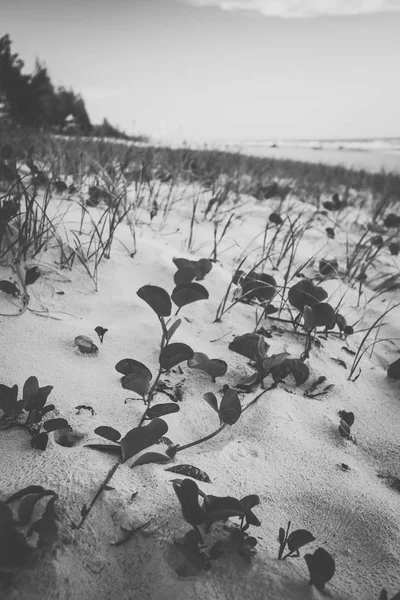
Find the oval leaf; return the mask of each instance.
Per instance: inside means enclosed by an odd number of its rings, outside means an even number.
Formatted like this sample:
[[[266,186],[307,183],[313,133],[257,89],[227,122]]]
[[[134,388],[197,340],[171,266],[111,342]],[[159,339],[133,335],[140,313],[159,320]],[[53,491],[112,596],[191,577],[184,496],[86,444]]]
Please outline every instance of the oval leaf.
[[[152,375],[149,369],[142,363],[130,358],[126,358],[121,360],[115,365],[115,369],[120,373],[124,375],[127,375],[131,373],[136,373],[141,372],[148,375],[149,381],[152,379]]]
[[[37,393],[36,397],[34,401],[34,408],[39,411],[41,411],[43,416],[43,409],[47,401],[47,399],[49,395],[53,389],[53,386],[49,385],[48,386],[40,387]]]
[[[26,286],[31,285],[37,281],[40,278],[41,274],[37,266],[35,266],[31,268],[26,270],[25,279],[25,284]]]
[[[220,406],[219,411],[220,417],[222,422],[228,425],[232,425],[237,422],[241,414],[242,409],[237,390],[230,388],[224,393]]]
[[[310,574],[310,585],[314,585],[320,591],[324,590],[325,585],[333,576],[335,572],[335,561],[328,551],[320,547],[312,554],[306,554],[304,558],[305,558]]]
[[[215,394],[211,392],[208,392],[204,394],[203,397],[210,406],[218,413],[219,413],[218,406],[217,398],[216,398]]]
[[[13,282],[6,280],[0,280],[0,291],[2,291],[7,294],[17,297],[19,294],[19,289],[17,285]]]
[[[313,306],[327,298],[327,292],[321,287],[316,287],[310,279],[303,279],[291,287],[288,293],[288,298],[290,303],[301,312],[303,312],[306,305]]]
[[[248,333],[243,335],[235,337],[228,347],[231,350],[251,360],[255,360],[255,358],[260,352],[260,344],[262,347],[262,353],[266,355],[270,346],[265,342],[264,337],[258,334],[252,333]]]
[[[39,386],[38,379],[34,376],[30,376],[25,382],[23,388],[23,398],[27,411],[31,410],[34,406],[34,402],[39,391]]]
[[[57,430],[69,428],[68,422],[66,419],[60,418],[54,418],[56,419],[51,419],[47,421],[43,424],[43,428],[48,432],[52,432]]]
[[[120,445],[110,444],[86,444],[85,447],[98,450],[104,452],[112,454],[121,454],[121,447]]]
[[[293,531],[288,537],[287,540],[288,547],[291,552],[294,552],[305,545],[315,540],[315,538],[309,531],[302,529]]]
[[[208,474],[194,466],[187,464],[177,465],[164,470],[183,475],[187,476],[202,482],[211,483],[211,481]]]
[[[306,382],[309,377],[310,373],[308,366],[299,359],[286,359],[285,364],[287,366],[294,377],[297,386],[301,385]]]
[[[146,413],[146,417],[151,420],[171,413],[175,413],[180,410],[180,406],[176,403],[161,403],[153,406],[147,409]]]
[[[31,447],[37,449],[41,450],[45,450],[47,446],[48,440],[48,435],[45,431],[31,438]]]
[[[154,418],[148,425],[134,428],[127,433],[125,437],[121,441],[121,445],[123,462],[126,462],[130,458],[142,450],[156,443],[168,430],[168,426],[165,421],[159,418]]]
[[[170,297],[168,293],[163,288],[156,286],[150,285],[146,285],[137,290],[137,295],[149,305],[159,317],[167,317],[171,315],[172,306]]]
[[[195,269],[191,266],[192,267],[185,267],[178,269],[178,270],[174,275],[174,282],[176,286],[184,285],[192,282],[196,275]]]
[[[145,372],[141,371],[143,372],[131,373],[124,376],[121,381],[123,388],[134,392],[144,398],[148,391],[150,387],[150,380]]]
[[[167,342],[169,342],[181,324],[181,319],[179,318],[174,322],[168,330],[167,333],[167,337],[166,335]]]
[[[161,350],[159,358],[159,362],[161,367],[165,370],[169,370],[180,363],[188,360],[193,358],[194,354],[193,350],[187,345],[183,343],[174,343],[166,346]]]
[[[88,336],[80,335],[76,337],[74,341],[77,346],[82,353],[96,353],[98,352],[98,348],[94,343]]]
[[[121,437],[121,436],[120,432],[113,428],[108,426],[100,426],[94,430],[94,433],[110,441],[114,442],[118,442],[118,441]]]
[[[176,286],[171,295],[172,300],[179,309],[186,305],[202,300],[209,298],[209,294],[207,290],[201,285],[197,283],[190,283],[188,284]]]
[[[170,457],[164,454],[153,452],[148,452],[140,456],[131,466],[131,468],[141,465],[151,463],[157,463],[168,462],[172,459]]]
[[[317,327],[326,327],[329,329],[333,329],[336,324],[336,315],[335,311],[331,305],[327,303],[320,303],[312,307],[312,311],[314,322]]]

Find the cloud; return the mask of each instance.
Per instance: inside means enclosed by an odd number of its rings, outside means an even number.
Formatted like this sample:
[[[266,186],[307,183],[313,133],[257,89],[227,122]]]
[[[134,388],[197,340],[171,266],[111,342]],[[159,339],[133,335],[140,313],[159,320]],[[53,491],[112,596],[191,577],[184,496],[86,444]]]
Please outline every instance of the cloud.
[[[216,6],[226,11],[254,11],[270,17],[295,18],[305,18],[323,16],[355,15],[372,13],[400,11],[400,0],[186,0],[192,5],[200,7],[211,6]]]

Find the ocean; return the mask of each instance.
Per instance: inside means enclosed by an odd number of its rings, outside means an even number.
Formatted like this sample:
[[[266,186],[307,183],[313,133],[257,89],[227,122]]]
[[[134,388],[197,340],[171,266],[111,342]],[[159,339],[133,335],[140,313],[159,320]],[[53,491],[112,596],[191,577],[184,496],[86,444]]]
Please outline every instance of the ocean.
[[[349,168],[361,169],[371,172],[379,172],[383,170],[390,172],[400,173],[400,137],[380,138],[333,140],[252,140],[241,142],[225,144],[224,149],[232,151],[240,151],[245,154],[280,159],[286,159],[317,163],[323,163],[333,165],[342,165]]]

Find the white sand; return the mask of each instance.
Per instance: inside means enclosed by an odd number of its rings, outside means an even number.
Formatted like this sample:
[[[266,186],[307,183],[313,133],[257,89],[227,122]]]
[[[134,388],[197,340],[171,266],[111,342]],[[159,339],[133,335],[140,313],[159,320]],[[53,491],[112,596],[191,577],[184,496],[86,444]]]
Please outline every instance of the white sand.
[[[131,460],[121,466],[110,483],[114,489],[103,493],[81,531],[71,530],[70,523],[78,521],[81,507],[91,499],[116,458],[84,447],[86,443],[101,442],[93,429],[108,424],[124,433],[137,425],[144,408],[140,401],[123,401],[134,394],[122,389],[114,364],[127,356],[145,363],[156,374],[160,328],[155,314],[135,293],[144,284],[154,284],[173,292],[174,256],[192,257],[187,252],[191,202],[181,199],[160,232],[158,216],[150,225],[146,211],[138,228],[138,252],[133,259],[116,239],[110,259],[100,265],[98,293],[81,267],[57,274],[54,249],[28,264],[38,264],[43,275],[31,288],[31,309],[49,310],[50,319],[29,311],[19,317],[1,317],[1,384],[22,386],[27,376],[37,375],[40,385],[54,385],[50,399],[80,437],[72,449],[56,445],[52,435],[46,452],[31,449],[27,432],[15,429],[0,432],[0,498],[30,484],[44,485],[59,493],[60,539],[54,551],[17,575],[12,588],[2,594],[3,600],[160,600],[207,599],[298,600],[332,598],[339,600],[377,600],[383,586],[391,598],[400,588],[400,496],[377,473],[400,475],[400,417],[399,384],[387,378],[385,368],[398,357],[399,342],[379,344],[371,359],[364,355],[361,377],[354,383],[347,380],[353,357],[342,350],[345,341],[330,336],[321,349],[313,347],[308,362],[311,373],[309,381],[298,389],[290,378],[243,414],[237,423],[208,442],[180,453],[170,465],[150,464],[130,469]],[[163,417],[169,426],[168,438],[181,446],[218,428],[218,417],[201,397],[207,390],[218,394],[225,382],[232,386],[249,368],[245,359],[227,349],[232,336],[254,331],[255,307],[239,304],[223,316],[222,323],[214,323],[215,313],[233,273],[234,265],[243,250],[260,247],[263,228],[276,203],[245,199],[246,203],[237,213],[239,217],[219,248],[220,261],[202,283],[209,290],[210,298],[181,309],[182,323],[174,339],[229,363],[228,373],[214,384],[206,374],[181,364],[184,374],[170,374],[173,384],[185,379],[180,413]],[[234,553],[214,561],[211,570],[186,579],[178,577],[169,564],[174,540],[189,531],[170,481],[180,476],[164,471],[167,466],[189,463],[207,472],[213,484],[197,483],[206,494],[240,496],[259,494],[261,504],[254,508],[262,527],[249,529],[258,539],[257,554],[250,564]],[[326,216],[319,216],[302,241],[295,259],[299,264],[318,251],[316,264],[305,269],[308,276],[316,275],[319,257],[338,257],[340,270],[344,267],[346,230],[356,240],[361,232],[354,222],[358,211],[349,209],[334,240],[328,240],[324,228],[333,224]],[[335,557],[337,571],[323,593],[308,585],[309,575],[303,556],[321,545]],[[301,550],[301,558],[278,561],[277,531],[290,520],[294,529],[308,528],[317,540]],[[348,290],[341,309],[350,324],[363,317],[360,329],[372,323],[394,298],[382,296],[367,306],[364,295],[357,309],[357,290]],[[208,257],[212,249],[212,223],[201,218],[208,198],[202,198],[194,231],[194,258]],[[291,326],[283,324],[284,331],[267,340],[273,354],[286,350],[297,358],[303,350],[303,338],[293,333]],[[83,356],[73,344],[76,335],[88,335],[98,344],[94,328],[99,325],[109,328],[97,356]],[[338,410],[354,411],[356,445],[340,436]],[[302,394],[320,374],[335,387],[326,395],[312,400]],[[378,337],[400,338],[399,309],[389,314]],[[375,273],[398,271],[398,261],[384,248]],[[130,529],[151,520],[150,526],[119,547],[110,545],[123,535],[121,527]],[[324,285],[335,303],[347,287],[344,280],[331,280]],[[289,199],[285,203],[281,215],[316,209]],[[126,224],[119,226],[116,236],[132,251],[132,239]],[[9,297],[0,292],[0,313],[15,312]],[[79,217],[79,209],[71,207],[66,220],[72,227]],[[77,414],[76,405],[88,404],[96,411]],[[356,349],[362,334],[347,339],[349,348]],[[344,359],[347,370],[333,361],[331,357]],[[247,404],[255,394],[243,395],[242,405]],[[8,277],[11,271],[1,267],[0,278]],[[347,463],[351,469],[344,473],[337,465]],[[162,453],[166,446],[158,445],[151,449]],[[267,328],[276,322],[265,320],[261,325]],[[157,394],[156,401],[169,401]]]

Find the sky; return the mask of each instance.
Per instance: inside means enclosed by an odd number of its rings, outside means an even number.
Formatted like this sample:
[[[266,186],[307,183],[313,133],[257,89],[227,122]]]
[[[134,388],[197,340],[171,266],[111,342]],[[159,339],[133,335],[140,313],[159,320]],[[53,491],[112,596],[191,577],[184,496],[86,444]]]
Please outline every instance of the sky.
[[[162,140],[233,141],[272,139],[333,139],[400,136],[400,0],[34,0],[0,0],[0,36],[8,32],[13,42],[13,50],[25,61],[26,71],[32,70],[36,57],[45,62],[54,83],[72,89],[84,98],[92,122],[101,122],[104,117],[129,133],[144,134]]]

